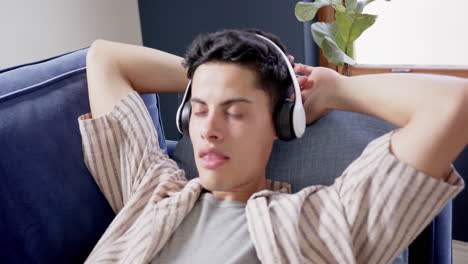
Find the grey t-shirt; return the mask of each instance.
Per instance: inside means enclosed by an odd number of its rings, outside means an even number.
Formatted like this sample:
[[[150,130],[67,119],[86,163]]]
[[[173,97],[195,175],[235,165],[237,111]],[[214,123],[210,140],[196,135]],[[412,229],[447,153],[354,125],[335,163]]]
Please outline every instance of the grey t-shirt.
[[[152,261],[153,264],[158,263],[224,263],[228,264],[232,263],[260,263],[248,231],[245,210],[246,203],[238,201],[219,201],[210,192],[203,192],[194,207],[177,229],[167,243]]]

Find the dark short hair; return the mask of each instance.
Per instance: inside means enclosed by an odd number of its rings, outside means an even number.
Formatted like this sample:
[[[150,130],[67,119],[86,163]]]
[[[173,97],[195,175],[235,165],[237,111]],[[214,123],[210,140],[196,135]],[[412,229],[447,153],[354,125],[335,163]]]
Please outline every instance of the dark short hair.
[[[188,47],[183,64],[187,71],[188,79],[192,78],[198,66],[208,62],[217,61],[242,64],[253,69],[257,74],[261,89],[265,91],[269,96],[273,112],[281,99],[288,97],[291,91],[292,80],[284,60],[276,49],[269,43],[254,34],[258,34],[268,38],[281,48],[284,53],[288,54],[284,45],[276,35],[256,29],[250,29],[238,30],[230,29],[211,33],[199,34]]]

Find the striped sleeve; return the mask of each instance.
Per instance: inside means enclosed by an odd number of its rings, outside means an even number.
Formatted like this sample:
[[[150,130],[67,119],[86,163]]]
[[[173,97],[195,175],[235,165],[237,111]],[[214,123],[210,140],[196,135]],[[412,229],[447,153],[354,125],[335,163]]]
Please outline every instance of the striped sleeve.
[[[350,165],[329,189],[327,197],[334,201],[337,214],[341,210],[345,216],[346,222],[342,223],[343,227],[349,226],[350,245],[353,249],[357,263],[387,263],[395,258],[403,249],[407,247],[444,207],[451,200],[464,188],[464,181],[452,166],[452,171],[447,181],[438,180],[423,173],[396,158],[390,151],[390,141],[393,131],[368,144],[361,156]]]
[[[168,170],[177,169],[177,165],[165,155],[159,146],[157,133],[144,102],[136,91],[132,92],[118,102],[111,111],[100,117],[92,118],[90,113],[82,115],[78,119],[82,142],[84,161],[91,174],[111,206],[114,212],[118,213],[136,190],[144,175],[155,175],[147,172],[159,169]]]

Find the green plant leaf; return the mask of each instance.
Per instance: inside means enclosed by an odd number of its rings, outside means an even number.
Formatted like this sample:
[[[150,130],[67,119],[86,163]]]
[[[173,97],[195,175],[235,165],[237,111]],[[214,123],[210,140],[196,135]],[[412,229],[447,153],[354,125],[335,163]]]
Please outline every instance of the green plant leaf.
[[[319,9],[324,6],[330,5],[341,4],[343,0],[317,0],[314,2],[303,2],[301,1],[296,4],[295,9],[295,14],[297,19],[302,22],[312,20],[315,16],[318,10]]]
[[[358,6],[358,4],[359,0],[345,0],[346,6],[346,11],[356,11],[356,9]]]
[[[312,36],[317,45],[321,46],[323,41],[326,36],[331,36],[333,40],[335,34],[337,34],[336,27],[336,22],[330,23],[321,22],[317,22],[311,25]]]
[[[336,38],[340,39],[340,37],[337,30],[337,26],[336,22],[330,23],[317,22],[317,23],[312,24],[311,28],[313,39],[322,50],[324,55],[328,61],[340,66],[344,63],[355,64],[354,60],[347,55],[346,55],[344,51],[340,48],[335,39]]]
[[[368,14],[362,14],[364,7],[375,0],[317,0],[313,3],[301,2],[297,2],[295,10],[295,14],[299,21],[305,21],[312,20],[315,16],[319,8],[328,5],[332,5],[335,9],[335,15],[336,21],[332,23],[315,22],[311,27],[313,39],[322,50],[325,57],[331,62],[340,66],[345,63],[352,64],[356,64],[352,58],[354,52],[353,47],[353,43],[364,31],[375,23],[377,16]],[[346,6],[342,4],[345,2]]]
[[[353,65],[355,64],[355,61],[341,50],[337,45],[331,38],[327,36],[322,43],[322,48],[324,55],[327,59],[329,61],[339,66],[341,66],[345,63]]]
[[[349,49],[354,42],[364,31],[375,23],[377,16],[375,15],[363,14],[357,13],[354,11],[348,11],[342,6],[337,6],[335,15],[336,19],[337,26],[337,30],[340,34],[342,39],[343,39],[344,43],[338,43],[340,48],[345,51],[348,55],[350,54]]]

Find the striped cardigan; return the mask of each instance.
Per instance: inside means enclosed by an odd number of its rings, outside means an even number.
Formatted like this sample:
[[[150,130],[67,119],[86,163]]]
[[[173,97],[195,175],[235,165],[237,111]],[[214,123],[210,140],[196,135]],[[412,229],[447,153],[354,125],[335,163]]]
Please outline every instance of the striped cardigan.
[[[246,203],[247,227],[261,263],[387,263],[397,256],[441,210],[447,202],[463,189],[465,183],[454,169],[446,181],[436,180],[398,160],[389,151],[391,132],[369,143],[359,158],[355,160],[331,186],[311,186],[291,195],[289,184],[268,181],[268,189],[253,194]],[[93,249],[86,262],[91,263],[148,263],[154,258],[193,207],[201,193],[202,188],[198,177],[188,182],[183,171],[159,147],[158,138],[150,116],[139,94],[134,90],[115,105],[112,111],[95,119],[89,113],[78,117],[85,163],[100,189],[117,215]]]

